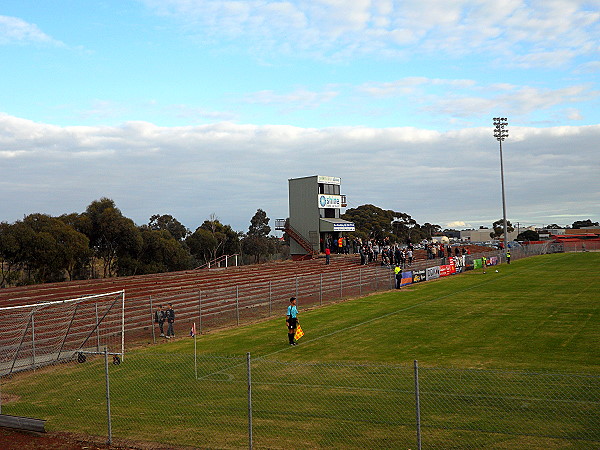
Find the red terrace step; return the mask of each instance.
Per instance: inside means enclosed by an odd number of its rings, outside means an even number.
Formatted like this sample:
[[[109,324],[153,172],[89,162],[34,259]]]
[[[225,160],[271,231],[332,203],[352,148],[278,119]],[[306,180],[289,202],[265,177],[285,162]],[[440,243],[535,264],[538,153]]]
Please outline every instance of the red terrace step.
[[[104,279],[87,280],[0,289],[0,307],[20,305],[77,298],[82,296],[116,291],[125,289],[127,300],[140,297],[158,296],[165,294],[173,295],[180,291],[194,291],[224,288],[248,283],[253,284],[273,280],[317,273],[342,270],[346,267],[355,267],[358,261],[358,255],[334,255],[331,266],[325,266],[323,258],[304,261],[289,261],[207,270],[187,271]]]
[[[331,275],[337,280],[345,273],[355,277],[359,267],[359,255],[334,255],[331,265],[326,266],[324,258],[298,262],[288,261],[223,269],[191,271],[118,278],[57,283],[4,289],[0,289],[0,306],[13,306],[79,298],[86,295],[113,292],[124,289],[126,297],[126,337],[128,341],[147,341],[152,335],[152,312],[150,306],[150,295],[154,309],[160,303],[173,302],[178,317],[176,329],[179,335],[186,334],[185,328],[198,318],[199,302],[199,292],[202,296],[202,313],[204,328],[210,329],[235,323],[236,302],[243,311],[245,321],[267,316],[265,307],[273,307],[272,312],[283,311],[289,297],[296,289],[296,276],[304,293],[303,300],[305,305],[317,303],[320,295],[306,293],[306,286],[318,286],[320,281]],[[36,317],[36,327],[42,331],[48,316]],[[350,285],[345,292],[346,296],[353,290]],[[83,320],[87,317],[78,316],[78,320]]]

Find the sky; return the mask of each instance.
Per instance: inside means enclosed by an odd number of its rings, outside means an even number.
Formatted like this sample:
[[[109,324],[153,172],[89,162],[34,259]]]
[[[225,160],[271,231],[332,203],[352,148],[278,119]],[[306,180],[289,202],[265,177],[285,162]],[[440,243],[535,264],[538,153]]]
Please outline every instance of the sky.
[[[11,223],[33,213],[60,214],[82,213],[93,200],[110,197],[125,216],[142,226],[155,214],[170,214],[193,231],[212,216],[240,231],[246,231],[257,208],[263,209],[271,220],[288,217],[288,179],[315,175],[338,176],[350,209],[366,204],[409,214],[418,222],[459,229],[489,227],[503,216],[499,143],[494,137],[493,117],[507,117],[509,136],[502,144],[507,220],[524,226],[569,225],[578,220],[600,221],[600,0],[247,0],[3,0],[0,6],[0,220]]]

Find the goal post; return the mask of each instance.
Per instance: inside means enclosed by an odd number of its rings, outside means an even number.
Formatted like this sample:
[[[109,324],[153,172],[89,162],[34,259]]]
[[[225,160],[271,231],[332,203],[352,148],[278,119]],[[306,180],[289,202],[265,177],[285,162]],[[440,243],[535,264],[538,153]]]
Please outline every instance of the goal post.
[[[125,349],[125,290],[91,295],[71,299],[4,307],[0,308],[0,346],[3,350],[0,355],[0,376],[61,361],[72,360],[82,352],[99,352],[103,347],[119,355],[123,360]]]

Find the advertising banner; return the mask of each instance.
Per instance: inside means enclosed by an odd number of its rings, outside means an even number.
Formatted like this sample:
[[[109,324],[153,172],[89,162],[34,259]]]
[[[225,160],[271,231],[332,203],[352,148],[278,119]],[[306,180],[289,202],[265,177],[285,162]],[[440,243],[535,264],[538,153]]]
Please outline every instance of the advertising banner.
[[[498,265],[499,263],[499,258],[495,256],[494,257],[490,257],[488,260],[488,265],[490,266],[494,265]]]
[[[476,259],[474,260],[473,261],[473,268],[476,269],[482,268],[482,260],[480,259]]]
[[[341,183],[341,178],[339,177],[321,176],[317,176],[318,180],[318,183],[340,185]]]
[[[333,230],[336,231],[344,231],[351,232],[355,231],[355,224],[353,223],[347,222],[349,223],[334,223],[333,226]]]
[[[318,208],[341,208],[341,195],[322,194],[318,194]]]
[[[419,270],[413,270],[412,273],[412,282],[415,283],[426,281],[426,271],[423,269]]]
[[[426,268],[426,280],[430,280],[439,278],[440,276],[440,266],[434,266],[436,267],[432,267]]]
[[[439,267],[439,276],[442,277],[448,276],[451,275],[451,265],[442,265],[440,266]]]
[[[402,272],[401,285],[402,286],[409,285],[407,284],[412,284],[413,280],[413,272],[411,271],[407,271],[409,272]]]

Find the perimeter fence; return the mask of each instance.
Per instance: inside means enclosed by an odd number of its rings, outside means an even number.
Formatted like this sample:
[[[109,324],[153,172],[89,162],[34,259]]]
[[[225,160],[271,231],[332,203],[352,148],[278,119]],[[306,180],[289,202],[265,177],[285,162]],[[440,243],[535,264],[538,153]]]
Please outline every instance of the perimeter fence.
[[[18,320],[6,308],[0,319],[6,325],[0,333],[0,346],[12,349],[0,357],[0,376],[21,370],[27,370],[53,362],[55,355],[70,357],[73,353],[60,352],[65,342],[71,340],[76,328],[85,330],[84,337],[87,345],[94,340],[98,330],[117,328],[124,330],[110,335],[123,341],[122,354],[128,345],[152,342],[162,338],[153,317],[158,305],[173,304],[176,312],[175,331],[178,336],[188,336],[193,324],[199,334],[224,327],[239,326],[274,316],[283,316],[292,296],[298,297],[299,308],[307,308],[394,288],[396,284],[393,267],[376,264],[364,265],[347,263],[338,269],[332,266],[321,266],[309,273],[293,275],[286,274],[274,275],[265,280],[258,271],[241,280],[204,285],[183,283],[177,289],[169,288],[159,295],[143,295],[129,296],[124,292],[123,312],[99,320],[97,311],[103,309],[95,300],[84,299],[89,311],[84,313],[80,302],[69,300],[31,305],[29,314]],[[404,275],[409,274],[408,284],[425,281],[452,274],[441,270],[452,262],[456,273],[473,269],[484,255],[492,265],[506,262],[505,252],[498,250],[484,253],[430,260],[419,260],[404,268]],[[512,261],[531,256],[564,251],[561,244],[548,243],[510,249]],[[67,312],[58,310],[68,303],[78,306]],[[90,350],[89,346],[78,343],[72,350]],[[51,357],[41,358],[42,353]],[[26,325],[13,326],[22,322]],[[43,310],[44,314],[34,313]]]
[[[113,365],[107,355],[90,355],[85,363],[72,362],[51,370],[47,368],[0,379],[2,413],[20,416],[45,417],[51,429],[86,434],[113,445],[152,448],[187,446],[199,448],[520,448],[600,448],[600,376],[590,375],[427,367],[419,367],[417,363],[400,365],[356,364],[333,362],[293,362],[263,358],[183,355],[170,353],[131,352],[124,364]]]

